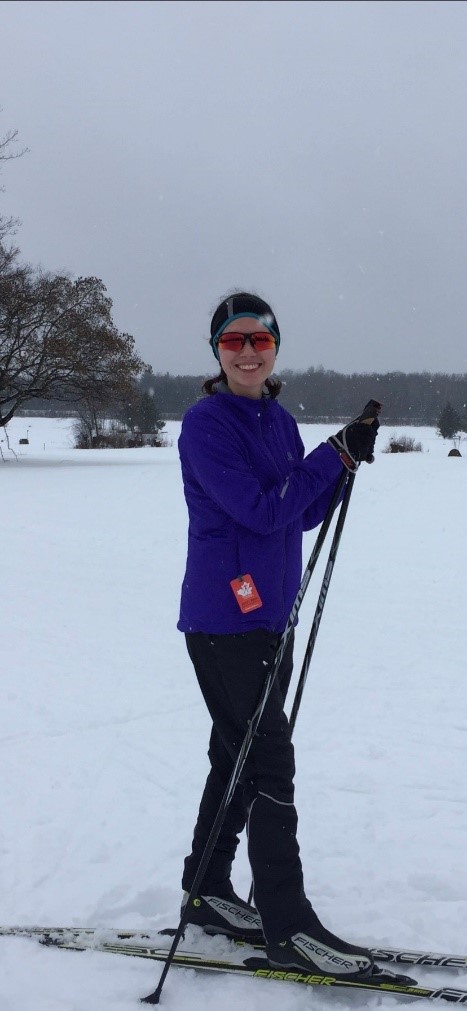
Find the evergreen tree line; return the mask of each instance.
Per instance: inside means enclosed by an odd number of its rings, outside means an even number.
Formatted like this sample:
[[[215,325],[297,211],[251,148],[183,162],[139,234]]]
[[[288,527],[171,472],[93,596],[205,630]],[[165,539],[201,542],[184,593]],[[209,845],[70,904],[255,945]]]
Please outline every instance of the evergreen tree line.
[[[383,404],[383,417],[386,424],[436,425],[445,406],[450,403],[460,419],[463,427],[467,431],[467,374],[461,375],[392,372],[384,374],[374,373],[345,375],[320,367],[301,372],[286,370],[277,374],[283,384],[279,400],[300,422],[343,422],[356,415],[369,398],[379,399]],[[140,380],[143,390],[151,390],[160,416],[163,420],[179,420],[190,405],[202,396],[201,388],[206,377],[147,373]]]

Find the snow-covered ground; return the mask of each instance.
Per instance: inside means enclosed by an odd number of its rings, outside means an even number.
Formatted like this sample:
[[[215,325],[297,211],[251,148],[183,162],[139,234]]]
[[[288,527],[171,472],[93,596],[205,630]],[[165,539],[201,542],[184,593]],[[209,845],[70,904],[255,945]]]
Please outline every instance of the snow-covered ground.
[[[6,463],[0,462],[1,555],[0,856],[1,919],[3,924],[86,925],[156,928],[178,922],[181,864],[188,847],[205,773],[209,722],[176,623],[185,554],[186,519],[176,447],[179,424],[168,425],[174,445],[163,449],[78,451],[72,448],[70,421],[15,419],[8,428],[17,461],[2,441]],[[466,556],[467,442],[460,446],[465,456],[453,460],[433,429],[406,429],[423,444],[423,453],[391,456],[381,452],[394,428],[381,428],[375,466],[360,468],[296,730],[299,830],[307,888],[323,921],[336,932],[362,942],[462,951],[467,937],[467,575]],[[80,954],[43,948],[28,939],[0,938],[0,1011],[121,1011],[138,1007],[138,998],[153,988],[161,972],[158,964],[91,952]],[[226,977],[203,976],[173,968],[164,987],[163,1004],[174,1011],[294,1011],[356,1008],[351,997]],[[320,582],[316,573],[302,608],[296,655],[299,669]],[[237,861],[235,884],[242,894],[249,892],[249,870],[243,845]],[[324,426],[301,426],[309,450],[333,429]],[[357,1006],[391,1005],[392,998],[358,995]],[[316,535],[307,534],[304,553],[308,556]],[[454,985],[467,987],[467,973],[455,978]],[[17,442],[29,432],[29,447]],[[436,971],[432,982],[448,980]]]

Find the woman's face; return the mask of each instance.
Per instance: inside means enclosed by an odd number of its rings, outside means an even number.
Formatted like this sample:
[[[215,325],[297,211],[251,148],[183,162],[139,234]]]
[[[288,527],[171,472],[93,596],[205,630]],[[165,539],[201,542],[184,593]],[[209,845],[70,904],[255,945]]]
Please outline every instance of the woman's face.
[[[261,397],[265,381],[273,371],[276,355],[276,349],[258,350],[254,349],[250,342],[246,341],[244,347],[238,352],[228,350],[219,343],[218,348],[220,363],[227,378],[227,384],[230,391],[237,395],[257,399]],[[245,334],[262,332],[270,333],[267,327],[255,318],[246,316],[235,320],[228,324],[223,332],[222,336],[232,332]]]

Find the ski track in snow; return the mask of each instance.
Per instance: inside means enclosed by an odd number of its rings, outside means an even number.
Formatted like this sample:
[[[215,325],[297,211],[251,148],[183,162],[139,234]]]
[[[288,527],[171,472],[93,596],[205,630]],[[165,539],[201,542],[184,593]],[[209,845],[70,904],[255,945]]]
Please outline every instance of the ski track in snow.
[[[2,554],[0,757],[0,890],[3,923],[157,928],[178,923],[181,864],[187,851],[207,766],[209,722],[176,623],[186,547],[186,518],[176,446],[179,423],[167,425],[174,444],[166,449],[77,451],[71,447],[71,421],[21,417],[8,426],[17,461],[2,442],[7,463],[1,464]],[[329,928],[357,941],[463,953],[467,940],[467,748],[465,503],[467,488],[467,441],[461,443],[462,459],[447,459],[449,444],[437,438],[433,429],[404,429],[422,443],[425,452],[391,457],[381,452],[394,428],[381,426],[375,466],[360,468],[296,728],[298,828],[308,893]],[[138,1007],[138,997],[153,989],[162,969],[156,964],[96,952],[75,953],[44,948],[32,940],[0,937],[0,1011],[116,1011]],[[394,1006],[391,997],[313,992],[230,977],[207,976],[173,968],[164,987],[163,1004],[169,1011],[265,1011]],[[325,562],[326,550],[307,593],[297,634],[296,672],[298,676]],[[250,880],[243,840],[234,873],[237,890],[247,894]],[[300,426],[308,451],[330,433],[335,426]],[[438,973],[424,974],[435,983],[467,988],[467,973]],[[317,534],[305,535],[305,561]],[[17,445],[29,426],[29,447]]]

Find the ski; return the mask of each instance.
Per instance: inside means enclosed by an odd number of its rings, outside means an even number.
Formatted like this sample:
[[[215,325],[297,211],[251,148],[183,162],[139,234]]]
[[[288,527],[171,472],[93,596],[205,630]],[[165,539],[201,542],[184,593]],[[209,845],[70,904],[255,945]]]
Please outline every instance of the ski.
[[[0,936],[26,936],[44,938],[44,943],[59,944],[60,939],[95,939],[96,945],[101,941],[112,943],[122,940],[145,944],[147,941],[156,940],[162,935],[173,934],[173,931],[164,931],[148,930],[144,931],[119,929],[117,928],[67,927],[2,926],[0,930]],[[440,968],[456,970],[467,969],[467,955],[457,955],[383,946],[370,948],[373,957],[379,962],[390,963],[394,965],[419,966],[425,968]],[[263,950],[261,945],[254,945],[256,952]],[[234,942],[239,947],[243,947],[243,942]]]
[[[202,971],[238,974],[259,979],[311,987],[321,986],[343,990],[362,991],[421,999],[448,1001],[452,1003],[467,1004],[467,991],[446,987],[431,988],[420,985],[409,977],[394,973],[390,970],[375,970],[374,974],[366,979],[353,980],[326,975],[275,969],[271,968],[261,952],[246,945],[237,945],[231,954],[210,955],[199,951],[179,950],[174,954],[173,965]],[[168,953],[167,948],[150,946],[146,943],[130,943],[137,939],[143,942],[151,936],[144,932],[86,928],[0,928],[0,934],[36,938],[43,943],[69,950],[90,950],[144,958],[164,963]]]
[[[444,1000],[461,1004],[467,1004],[467,990],[458,990],[444,987],[433,989],[421,986],[409,977],[394,973],[389,970],[375,970],[374,975],[366,979],[354,980],[318,974],[309,974],[297,971],[282,970],[271,968],[264,957],[255,956],[247,957],[239,961],[223,959],[214,959],[195,953],[177,951],[172,958],[172,965],[206,971],[212,971],[224,973],[239,973],[257,979],[297,984],[311,987],[322,986],[344,990],[361,991],[423,999]],[[159,952],[148,956],[164,961],[167,956],[167,951],[162,959]],[[153,1003],[150,998],[143,998],[142,1003]]]

